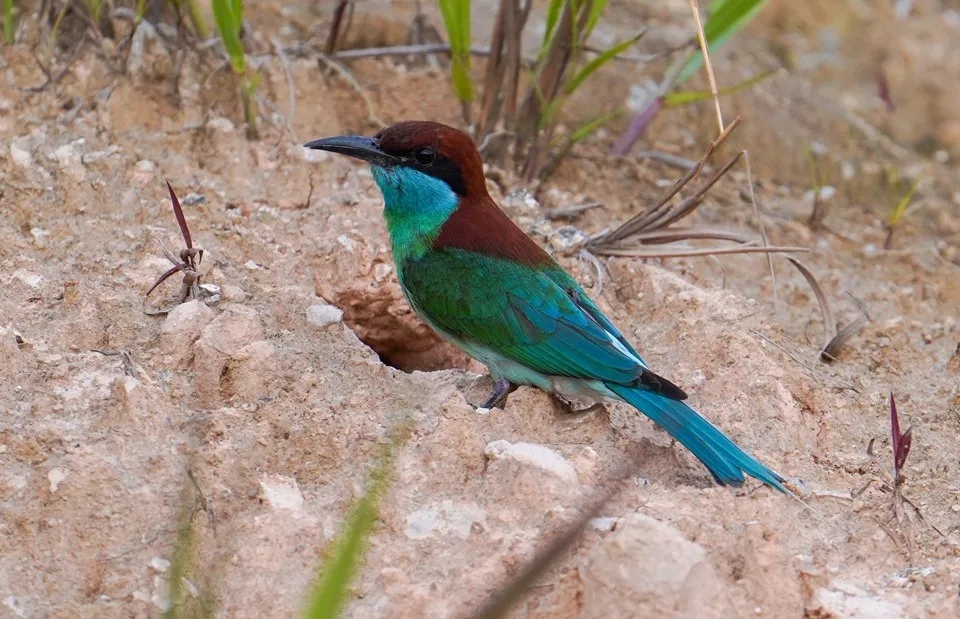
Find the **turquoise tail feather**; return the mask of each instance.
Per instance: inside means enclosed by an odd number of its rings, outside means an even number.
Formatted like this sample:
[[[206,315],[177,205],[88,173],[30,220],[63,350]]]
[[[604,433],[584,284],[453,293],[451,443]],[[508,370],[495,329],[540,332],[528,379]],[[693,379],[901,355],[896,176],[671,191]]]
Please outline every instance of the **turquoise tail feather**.
[[[605,384],[607,388],[619,397],[639,410],[660,426],[696,456],[707,468],[720,485],[742,486],[745,473],[782,492],[790,494],[783,485],[784,479],[776,473],[745,452],[706,419],[681,401],[668,398],[651,391],[614,384]]]

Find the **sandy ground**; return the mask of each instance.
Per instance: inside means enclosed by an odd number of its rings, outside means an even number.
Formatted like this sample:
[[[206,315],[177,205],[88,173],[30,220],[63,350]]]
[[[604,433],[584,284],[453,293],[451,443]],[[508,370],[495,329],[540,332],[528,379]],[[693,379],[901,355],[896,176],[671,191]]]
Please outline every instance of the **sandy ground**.
[[[765,228],[773,243],[811,247],[798,257],[816,274],[843,325],[857,317],[856,298],[872,319],[829,366],[816,360],[824,328],[814,295],[795,269],[778,257],[775,290],[762,256],[606,261],[602,291],[589,262],[563,260],[656,369],[687,389],[693,405],[770,466],[807,484],[809,508],[752,483],[739,490],[715,487],[697,460],[624,405],[571,417],[540,392],[524,388],[511,395],[505,410],[476,411],[485,385],[482,367],[437,340],[412,314],[399,293],[380,216],[380,196],[368,171],[354,162],[299,148],[309,138],[374,130],[358,92],[306,56],[274,50],[327,32],[329,6],[256,4],[249,8],[256,62],[263,75],[263,138],[248,142],[229,76],[190,52],[184,62],[159,38],[144,37],[122,75],[89,46],[68,65],[70,42],[56,56],[50,85],[35,60],[37,26],[23,23],[17,46],[0,48],[0,534],[0,617],[155,617],[167,606],[174,538],[187,522],[196,539],[188,586],[192,611],[224,617],[294,617],[300,611],[318,562],[365,483],[368,468],[394,422],[413,423],[347,611],[349,617],[463,617],[523,567],[544,541],[576,519],[583,504],[630,457],[639,470],[574,549],[529,591],[515,617],[960,617],[960,193],[956,162],[960,154],[959,7],[920,1],[905,21],[867,3],[778,3],[717,60],[718,75],[728,83],[783,62],[789,69],[724,103],[725,113],[748,118],[728,149],[749,147]],[[498,170],[491,185],[513,218],[549,249],[561,247],[565,225],[593,233],[648,205],[680,172],[655,162],[602,156],[625,121],[610,127],[565,164],[540,195],[543,208],[596,200],[605,205],[569,221],[550,221],[521,198],[512,175]],[[405,60],[357,60],[348,67],[382,119],[428,118],[456,124],[459,116],[445,74]],[[145,312],[174,302],[176,277],[144,300],[151,283],[168,267],[155,237],[181,248],[163,181],[177,190],[202,258],[203,282],[219,286],[218,301],[186,303],[165,317]],[[648,23],[644,52],[682,39],[690,28],[685,1],[652,7],[622,0],[597,35],[610,40]],[[641,145],[695,159],[715,132],[710,107],[692,107],[664,112]],[[693,219],[759,235],[742,168],[719,185]],[[350,45],[404,44],[412,12],[406,3],[369,3],[358,8]],[[644,78],[644,67],[624,63],[598,77],[591,98],[571,101],[569,123],[594,106],[620,104]],[[892,390],[913,436],[900,515],[893,502],[887,397]],[[883,221],[893,202],[884,175],[891,170],[922,181],[913,211],[887,251]],[[809,228],[811,174],[805,153],[812,143],[829,196],[825,230]],[[877,97],[876,75],[882,67],[890,83],[893,111]],[[489,20],[490,3],[478,4],[478,20]]]

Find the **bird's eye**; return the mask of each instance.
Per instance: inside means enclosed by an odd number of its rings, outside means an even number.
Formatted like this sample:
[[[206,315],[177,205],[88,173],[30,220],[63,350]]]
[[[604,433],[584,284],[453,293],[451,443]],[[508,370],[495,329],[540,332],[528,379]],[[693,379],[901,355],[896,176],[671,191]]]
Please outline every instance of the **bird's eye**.
[[[425,147],[417,150],[414,155],[417,162],[422,165],[429,165],[434,162],[436,155],[433,149]]]

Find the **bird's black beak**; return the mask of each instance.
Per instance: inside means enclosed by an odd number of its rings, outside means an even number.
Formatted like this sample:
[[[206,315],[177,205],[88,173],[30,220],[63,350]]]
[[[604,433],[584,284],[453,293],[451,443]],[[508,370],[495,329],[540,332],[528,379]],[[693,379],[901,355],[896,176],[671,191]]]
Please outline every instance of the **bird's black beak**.
[[[399,163],[399,159],[381,150],[378,139],[361,136],[351,136],[347,135],[325,138],[309,142],[303,146],[307,148],[328,151],[345,155],[366,161],[372,164],[383,167],[391,167]]]

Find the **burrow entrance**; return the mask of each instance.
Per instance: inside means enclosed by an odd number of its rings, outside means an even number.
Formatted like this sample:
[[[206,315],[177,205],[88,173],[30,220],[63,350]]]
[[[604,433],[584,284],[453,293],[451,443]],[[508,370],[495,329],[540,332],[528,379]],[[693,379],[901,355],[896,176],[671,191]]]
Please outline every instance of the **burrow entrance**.
[[[359,339],[376,352],[383,363],[408,373],[415,371],[433,371],[455,368],[467,369],[478,372],[482,367],[459,349],[443,340],[416,316],[399,293],[386,287],[369,288],[365,287],[341,290],[331,302],[344,311],[344,322],[355,332]]]

